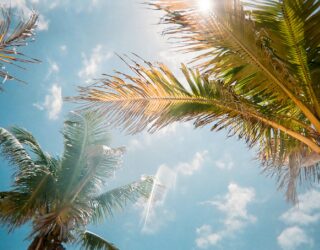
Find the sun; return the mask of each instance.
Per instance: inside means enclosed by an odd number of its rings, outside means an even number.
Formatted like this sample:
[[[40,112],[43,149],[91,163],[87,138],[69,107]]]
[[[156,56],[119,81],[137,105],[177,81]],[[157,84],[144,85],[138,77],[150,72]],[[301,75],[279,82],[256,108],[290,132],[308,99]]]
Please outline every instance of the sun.
[[[201,12],[207,13],[212,9],[213,5],[213,0],[197,0],[198,4],[198,7]]]

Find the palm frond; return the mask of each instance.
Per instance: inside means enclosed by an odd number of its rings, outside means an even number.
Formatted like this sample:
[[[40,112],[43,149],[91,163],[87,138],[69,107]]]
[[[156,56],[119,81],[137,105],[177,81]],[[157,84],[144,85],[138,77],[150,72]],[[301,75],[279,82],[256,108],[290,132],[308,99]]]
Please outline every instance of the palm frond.
[[[275,165],[274,162],[269,161],[269,162],[264,161],[263,170],[268,176],[275,177],[278,184],[278,188],[285,191],[287,200],[289,201],[298,202],[297,189],[301,184],[305,187],[314,185],[315,183],[319,183],[320,179],[320,155],[310,151],[302,146],[296,148],[292,149],[290,154],[285,158],[283,164],[280,166]],[[278,147],[279,151],[281,149]]]
[[[21,174],[22,175],[26,173],[30,170],[34,168],[34,164],[29,155],[18,140],[15,137],[15,136],[5,129],[4,128],[0,128],[0,140],[1,154],[8,160],[10,164],[18,167]]]
[[[246,85],[255,75],[238,80],[236,85],[232,85],[206,75],[201,74],[197,71],[189,69],[182,65],[182,71],[187,83],[182,84],[164,64],[153,65],[148,62],[141,64],[134,62],[130,67],[135,74],[134,76],[117,72],[117,76],[108,76],[95,84],[87,88],[80,88],[80,96],[74,99],[85,103],[83,108],[103,113],[111,125],[121,126],[130,133],[136,133],[148,127],[150,132],[160,129],[172,122],[193,120],[196,127],[208,125],[212,125],[212,130],[228,129],[230,136],[235,135],[246,140],[249,146],[260,145],[260,154],[263,158],[263,165],[267,168],[272,165],[281,168],[297,150],[302,148],[307,152],[312,152],[320,153],[319,134],[307,121],[296,116],[292,113],[290,105],[274,100],[272,96],[265,94],[266,99],[251,92],[237,91],[241,86]],[[291,188],[288,188],[288,197],[294,198]]]
[[[30,148],[33,154],[34,153],[36,157],[36,159],[34,159],[35,164],[48,166],[48,167],[56,165],[57,164],[50,164],[51,161],[54,160],[48,153],[44,152],[39,144],[32,134],[28,131],[22,128],[15,126],[9,128],[9,130],[15,137],[20,143]]]
[[[0,127],[0,143],[2,155],[8,159],[10,164],[17,166],[17,169],[14,174],[14,181],[12,186],[12,190],[5,200],[6,208],[1,219],[5,224],[9,224],[11,230],[25,223],[33,217],[38,210],[43,208],[47,203],[50,194],[54,197],[53,187],[54,189],[53,180],[53,173],[49,171],[47,164],[48,165],[52,166],[56,164],[56,160],[50,158],[50,163],[39,165],[34,162],[26,150],[23,146],[27,141],[27,139],[30,139],[30,134],[25,134],[29,137],[22,138],[20,133],[16,138],[15,134],[8,131]],[[23,131],[23,129],[15,128],[14,132]]]
[[[121,165],[122,161],[121,161],[124,150],[124,148],[118,148],[112,149],[107,146],[103,145],[96,145],[89,148],[86,153],[87,155],[87,165],[80,178],[78,183],[73,187],[72,194],[70,198],[70,202],[71,202],[78,198],[83,198],[88,197],[94,195],[97,191],[102,189],[105,184],[107,179],[114,175],[114,173]]]
[[[319,146],[311,140],[299,133],[299,129],[305,130],[293,122],[290,116],[283,112],[284,106],[271,104],[269,106],[261,100],[261,103],[256,103],[257,98],[250,99],[237,93],[229,86],[218,80],[211,79],[207,76],[186,68],[183,64],[182,71],[187,81],[187,86],[183,86],[166,66],[161,64],[157,67],[147,62],[147,67],[136,63],[131,68],[136,76],[118,73],[120,76],[110,76],[87,88],[80,88],[80,96],[74,99],[87,103],[86,108],[99,112],[103,112],[110,123],[117,126],[121,125],[131,133],[135,133],[141,131],[151,124],[149,131],[153,131],[161,128],[172,122],[194,120],[196,127],[214,123],[212,130],[229,128],[231,133],[245,138],[251,145],[257,142],[262,128],[264,126],[285,132],[319,152]],[[251,78],[240,80],[238,84],[243,84]],[[121,76],[129,81],[124,81]],[[272,112],[269,111],[272,106]],[[306,122],[305,126],[309,127]]]
[[[12,231],[16,228],[24,224],[30,220],[34,214],[35,211],[27,210],[22,211],[20,212],[21,207],[24,205],[24,201],[28,199],[28,194],[12,191],[8,192],[0,192],[3,197],[0,201],[0,220],[1,224],[7,226],[10,232],[11,231]]]
[[[269,1],[263,1],[258,5],[251,4],[251,6],[255,6],[256,10],[253,14],[255,21],[261,25],[261,29],[267,30],[270,39],[276,42],[271,45],[281,59],[287,63],[291,75],[299,82],[304,93],[311,109],[319,118],[319,103],[317,97],[317,89],[312,80],[312,73],[310,69],[310,62],[314,60],[309,60],[315,56],[310,57],[310,48],[308,43],[309,35],[306,30],[309,20],[317,11],[315,8],[319,7],[319,2],[317,5],[313,0],[305,4],[300,1],[281,1],[283,2],[273,1],[271,5]],[[266,24],[266,19],[268,23]]]
[[[115,210],[122,210],[124,206],[126,206],[128,202],[133,202],[137,201],[140,197],[148,198],[150,194],[154,182],[152,177],[144,177],[141,181],[137,181],[119,188],[116,188],[101,194],[93,199],[93,205],[95,209],[94,215],[92,217],[95,223],[96,222],[106,217],[112,216]]]
[[[3,201],[4,206],[3,211],[3,216],[0,216],[1,219],[4,224],[8,224],[10,231],[24,224],[33,218],[37,214],[39,214],[39,211],[45,211],[55,198],[55,185],[54,176],[44,168],[38,166],[34,166],[36,167],[28,172],[29,173],[24,172],[24,175],[16,176],[14,183],[12,186],[12,191],[8,193]]]
[[[58,172],[60,185],[66,196],[70,195],[74,187],[78,185],[79,180],[83,179],[91,168],[89,163],[90,157],[94,158],[96,156],[92,153],[92,149],[95,147],[101,146],[108,143],[109,135],[105,128],[105,123],[101,121],[99,114],[89,113],[90,112],[82,113],[73,112],[69,117],[65,123],[63,133],[65,141],[65,146],[60,169]],[[116,168],[119,165],[113,164],[109,164],[110,167]]]
[[[37,13],[33,12],[27,20],[20,21],[13,27],[12,23],[14,23],[12,19],[13,15],[11,9],[7,10],[3,8],[1,9],[0,26],[0,75],[3,79],[3,83],[7,80],[15,79],[16,80],[21,81],[9,73],[6,69],[7,66],[12,65],[16,66],[23,69],[24,68],[20,66],[16,63],[35,63],[39,62],[39,60],[27,57],[22,52],[18,51],[19,48],[25,46],[34,39],[36,25],[38,17]],[[2,89],[1,85],[0,89]]]
[[[120,250],[117,248],[111,243],[107,241],[101,237],[91,232],[87,231],[82,234],[80,240],[79,238],[79,242],[81,249],[88,250]]]
[[[244,5],[241,1],[226,0],[222,1],[215,1],[211,15],[204,16],[191,4],[181,4],[181,8],[176,8],[177,3],[181,3],[185,1],[173,1],[159,0],[151,3],[151,5],[166,12],[162,22],[171,25],[163,33],[179,40],[183,51],[200,53],[193,61],[199,62],[198,67],[204,71],[224,80],[228,79],[228,83],[236,86],[238,80],[254,75],[252,79],[236,89],[242,93],[250,91],[250,96],[256,96],[263,99],[267,96],[289,106],[295,117],[299,117],[303,114],[316,128],[320,133],[320,123],[317,114],[313,112],[319,105],[315,94],[318,90],[314,90],[314,85],[310,81],[310,73],[306,64],[301,64],[293,68],[293,62],[306,62],[306,47],[303,54],[300,44],[296,44],[291,50],[296,59],[291,61],[281,56],[281,51],[285,51],[287,41],[276,33],[269,34],[270,27],[279,30],[283,25],[278,20],[283,16],[282,9],[282,4],[277,1],[262,1],[246,4],[253,6],[251,12],[246,11]],[[261,10],[269,15],[263,22],[264,26],[257,24]],[[301,69],[301,76],[309,82],[307,83],[298,78],[294,71],[297,67]],[[298,38],[292,32],[287,36]],[[230,82],[230,71],[232,75]]]

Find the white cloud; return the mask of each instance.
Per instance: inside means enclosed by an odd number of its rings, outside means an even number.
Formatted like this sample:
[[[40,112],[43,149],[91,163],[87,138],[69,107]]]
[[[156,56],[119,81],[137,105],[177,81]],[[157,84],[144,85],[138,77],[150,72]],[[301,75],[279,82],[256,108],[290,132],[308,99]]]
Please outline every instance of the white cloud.
[[[184,175],[192,175],[201,168],[205,160],[205,156],[207,155],[208,151],[204,150],[206,151],[198,152],[196,153],[191,161],[192,162],[187,162],[179,163],[176,167],[177,174],[178,173],[180,173]]]
[[[59,117],[60,111],[61,111],[63,102],[62,97],[62,92],[61,87],[56,84],[54,84],[49,91],[51,92],[45,96],[45,98],[44,102],[40,104],[39,103],[35,103],[32,105],[40,110],[46,110],[48,114],[48,118],[51,120],[55,120]]]
[[[196,229],[197,236],[196,241],[196,243],[197,247],[202,248],[208,248],[208,247],[216,245],[222,238],[222,237],[220,234],[214,233],[210,225],[205,225],[207,224],[203,225],[199,228]]]
[[[92,52],[89,57],[84,53],[82,53],[82,59],[83,57],[82,63],[82,67],[78,73],[78,76],[87,80],[89,80],[94,77],[97,77],[98,72],[100,69],[103,62],[111,58],[114,54],[109,51],[107,52],[103,49],[102,45],[98,45],[94,48],[93,48]]]
[[[233,168],[234,164],[233,160],[230,154],[227,153],[223,155],[223,157],[215,161],[214,163],[216,167],[222,170],[231,170]]]
[[[128,150],[130,151],[134,151],[143,149],[150,146],[158,143],[163,139],[165,139],[169,137],[173,137],[173,136],[179,140],[184,140],[184,138],[180,132],[178,135],[178,132],[184,130],[182,129],[191,127],[190,123],[181,123],[175,122],[168,125],[152,134],[148,133],[149,132],[144,132],[140,134],[128,142]]]
[[[37,30],[40,31],[44,31],[48,30],[49,26],[49,23],[50,21],[46,19],[43,15],[40,14],[38,19],[37,26]]]
[[[226,214],[225,224],[228,230],[237,230],[244,226],[247,222],[253,222],[257,219],[248,213],[247,208],[248,204],[253,201],[255,194],[254,188],[245,188],[241,187],[234,183],[230,183],[228,187],[228,192],[225,197],[221,200],[215,200],[210,203],[215,206],[215,207]]]
[[[320,192],[313,189],[299,196],[299,203],[297,204],[281,215],[280,219],[286,223],[288,224],[292,224],[307,225],[311,223],[315,223],[319,221],[320,219]]]
[[[253,188],[249,188],[241,187],[233,182],[228,185],[228,193],[221,199],[217,199],[209,201],[203,203],[212,205],[225,214],[225,218],[223,222],[224,226],[222,230],[216,232],[212,232],[211,227],[208,229],[208,225],[204,225],[207,230],[198,230],[204,227],[203,226],[197,229],[197,233],[196,244],[199,248],[207,248],[215,245],[220,241],[227,237],[229,237],[242,229],[250,223],[254,223],[256,221],[256,217],[248,213],[247,206],[253,201],[255,196],[255,192]]]
[[[58,8],[72,9],[73,11],[80,12],[90,12],[101,6],[105,1],[97,0],[30,0],[32,1],[36,1],[36,4],[41,7],[41,9],[46,11]]]
[[[64,44],[59,47],[60,51],[64,53],[67,52],[67,45]]]
[[[99,4],[100,0],[91,0],[91,5],[93,6],[97,6]]]
[[[46,78],[49,78],[52,74],[57,73],[60,71],[60,68],[58,64],[54,61],[51,61],[49,58],[48,63],[49,67],[48,68],[48,72]]]
[[[140,140],[139,140],[135,138],[133,139],[131,139],[128,143],[127,148],[129,151],[133,151],[138,150],[143,148],[143,145]]]
[[[287,250],[293,250],[300,246],[301,245],[306,244],[310,246],[314,243],[313,242],[300,227],[296,226],[292,227],[287,228],[281,232],[277,239],[278,243],[282,249]]]
[[[302,211],[298,208],[292,208],[281,216],[281,219],[285,222],[289,224],[293,224],[308,225],[308,224],[317,222],[320,218],[320,214],[318,213],[314,214],[310,214]]]
[[[129,141],[128,146],[128,150],[130,151],[134,151],[142,149],[149,146],[162,139],[172,135],[176,134],[178,125],[176,122],[171,124],[152,134],[148,133],[149,132],[144,132],[137,137],[136,137]]]
[[[288,250],[294,249],[303,244],[307,244],[312,245],[313,241],[306,233],[303,229],[303,227],[308,226],[310,227],[310,224],[314,224],[320,221],[320,192],[315,189],[311,189],[298,197],[299,203],[298,203],[289,209],[280,216],[280,220],[289,225],[291,225],[281,232],[277,239],[279,244],[283,249]]]

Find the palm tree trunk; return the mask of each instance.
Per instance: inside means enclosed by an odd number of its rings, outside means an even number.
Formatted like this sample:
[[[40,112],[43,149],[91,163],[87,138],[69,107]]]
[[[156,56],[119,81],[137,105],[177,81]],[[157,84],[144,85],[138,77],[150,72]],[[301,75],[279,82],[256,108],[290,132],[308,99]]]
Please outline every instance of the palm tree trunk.
[[[44,237],[36,236],[28,248],[28,250],[65,250],[67,249],[63,246],[61,241],[59,240],[54,239],[52,240],[48,239],[48,237]]]

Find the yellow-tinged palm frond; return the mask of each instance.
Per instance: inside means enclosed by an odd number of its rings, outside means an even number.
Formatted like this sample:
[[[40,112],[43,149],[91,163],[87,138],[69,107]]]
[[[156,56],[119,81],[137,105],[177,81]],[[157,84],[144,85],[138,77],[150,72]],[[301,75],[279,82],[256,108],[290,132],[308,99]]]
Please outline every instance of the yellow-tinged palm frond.
[[[136,75],[123,74],[119,72],[114,76],[107,76],[88,88],[80,87],[81,95],[74,99],[86,103],[85,108],[102,113],[112,125],[121,126],[130,133],[136,133],[146,128],[152,132],[176,121],[186,121],[193,120],[196,127],[208,125],[212,125],[212,130],[228,129],[230,135],[236,135],[245,139],[249,146],[259,144],[261,149],[260,153],[267,169],[271,165],[282,167],[292,153],[299,149],[305,150],[307,155],[311,152],[320,152],[319,135],[317,131],[304,120],[294,119],[288,111],[287,104],[274,101],[269,102],[254,96],[249,97],[247,93],[240,94],[231,86],[219,80],[211,78],[207,75],[202,75],[196,70],[192,70],[183,65],[181,69],[186,80],[185,84],[181,83],[164,64],[154,65],[148,62],[141,64],[135,62],[129,67]],[[253,76],[238,82],[239,86],[250,80]]]
[[[0,7],[0,67],[0,77],[3,78],[2,84],[7,80],[11,80],[14,79],[23,82],[23,81],[16,78],[7,70],[8,66],[11,65],[24,69],[24,68],[19,65],[19,63],[35,63],[39,62],[39,60],[25,56],[22,52],[19,51],[21,46],[26,46],[29,42],[33,40],[35,35],[35,29],[37,24],[38,14],[33,11],[30,16],[27,20],[22,20],[18,22],[15,26],[12,25],[13,21],[13,14],[10,8],[9,10]],[[1,84],[0,86],[0,90],[2,90]]]
[[[109,122],[115,125],[122,125],[130,133],[140,132],[150,124],[149,131],[153,131],[175,121],[182,121],[195,120],[196,127],[216,122],[212,129],[220,129],[229,127],[231,131],[237,130],[228,119],[241,117],[245,123],[251,119],[289,134],[319,152],[318,146],[315,141],[319,135],[309,124],[302,121],[293,119],[287,112],[287,107],[280,103],[269,103],[256,97],[247,98],[246,94],[240,95],[230,86],[219,80],[212,79],[207,75],[202,75],[196,70],[189,69],[182,64],[182,71],[187,82],[184,86],[164,64],[153,65],[147,61],[145,66],[134,61],[134,65],[129,67],[136,74],[134,76],[118,72],[116,76],[108,76],[90,87],[80,87],[80,96],[72,99],[86,102],[85,107],[105,114]],[[313,138],[305,140],[297,134],[308,135]],[[249,133],[244,126],[240,126],[244,134]],[[249,78],[241,80],[239,84],[252,80]]]

